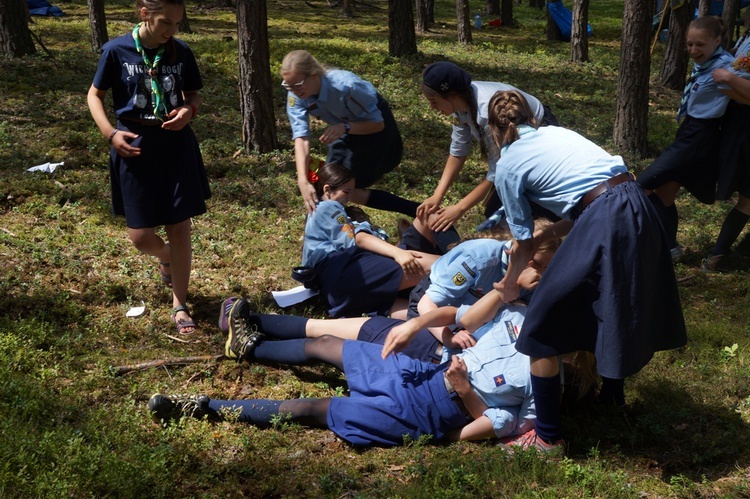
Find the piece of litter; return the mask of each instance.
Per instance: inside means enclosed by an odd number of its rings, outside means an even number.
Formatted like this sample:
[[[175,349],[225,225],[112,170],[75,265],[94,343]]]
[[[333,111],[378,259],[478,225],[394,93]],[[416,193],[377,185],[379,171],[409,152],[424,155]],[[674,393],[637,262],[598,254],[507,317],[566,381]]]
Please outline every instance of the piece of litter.
[[[146,308],[145,304],[139,307],[133,307],[128,310],[126,314],[127,317],[137,317],[143,315],[145,312]]]
[[[272,291],[272,295],[279,306],[283,308],[299,303],[317,295],[319,292],[311,290],[301,285],[291,289],[283,291]]]
[[[35,166],[28,169],[27,171],[30,172],[40,171],[48,173],[53,173],[58,166],[64,165],[64,162],[54,163],[47,162],[47,163]]]

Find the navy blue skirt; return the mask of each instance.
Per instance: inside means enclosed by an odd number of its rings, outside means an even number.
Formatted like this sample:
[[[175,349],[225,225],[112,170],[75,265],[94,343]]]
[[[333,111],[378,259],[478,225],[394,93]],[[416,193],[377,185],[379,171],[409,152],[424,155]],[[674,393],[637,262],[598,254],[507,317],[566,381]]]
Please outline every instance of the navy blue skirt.
[[[686,345],[686,331],[673,267],[666,238],[652,205],[637,182],[626,182],[608,190],[588,206],[575,222],[573,228],[553,257],[534,293],[517,344],[518,351],[535,358],[546,358],[581,350],[592,352],[596,355],[599,373],[607,377],[621,379],[637,372],[649,362],[655,351],[677,348]]]
[[[403,151],[403,142],[395,119],[387,101],[378,94],[378,107],[384,119],[384,129],[377,133],[366,135],[359,135],[347,134],[329,145],[327,162],[336,162],[352,170],[356,188],[368,188],[377,181],[386,173],[390,172],[400,163]]]
[[[466,420],[445,388],[444,373],[449,363],[439,365],[421,362],[401,354],[391,355],[384,360],[380,356],[381,348],[377,345],[355,341],[345,341],[342,355],[350,396],[333,398],[328,409],[328,427],[341,438],[356,446],[386,445],[390,446],[403,445],[405,436],[415,440],[424,435],[431,435],[437,440],[442,439],[447,432],[465,426]]]
[[[409,357],[426,362],[440,362],[442,356],[437,352],[441,347],[440,343],[427,329],[423,329],[418,332],[410,343],[401,353]],[[379,345],[383,345],[389,332],[396,326],[404,323],[404,321],[387,317],[375,316],[363,324],[356,340]]]
[[[718,163],[720,168],[716,198],[718,200],[728,200],[735,191],[746,197],[750,197],[750,106],[740,104],[730,99],[722,124],[721,144]]]
[[[662,186],[671,181],[676,181],[688,190],[696,199],[705,204],[712,204],[716,198],[716,184],[719,172],[716,156],[720,139],[720,127],[721,119],[699,119],[688,116],[683,121],[678,129],[675,140],[646,170],[637,177],[637,182],[645,188],[651,190]]]
[[[127,227],[136,229],[175,224],[206,212],[205,200],[211,197],[208,181],[198,143],[191,128],[187,126],[179,131],[164,130],[158,125],[149,126],[123,120],[118,122],[117,128],[139,134],[141,153],[139,157],[123,158],[118,155],[114,148],[110,147],[110,177],[113,214],[125,216]]]
[[[315,267],[321,287],[321,293],[328,303],[328,312],[333,318],[359,316],[367,314],[387,315],[397,297],[403,273],[402,269],[395,260],[354,246],[345,250],[330,253]]]

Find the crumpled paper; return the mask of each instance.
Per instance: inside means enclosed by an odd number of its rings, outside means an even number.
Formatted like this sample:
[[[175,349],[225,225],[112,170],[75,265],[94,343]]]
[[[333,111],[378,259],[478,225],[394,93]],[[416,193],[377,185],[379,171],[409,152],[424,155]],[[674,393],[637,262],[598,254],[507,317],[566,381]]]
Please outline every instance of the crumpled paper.
[[[47,173],[53,173],[58,166],[63,166],[65,162],[53,163],[48,162],[43,164],[32,167],[27,170],[27,172],[32,172],[39,171]]]

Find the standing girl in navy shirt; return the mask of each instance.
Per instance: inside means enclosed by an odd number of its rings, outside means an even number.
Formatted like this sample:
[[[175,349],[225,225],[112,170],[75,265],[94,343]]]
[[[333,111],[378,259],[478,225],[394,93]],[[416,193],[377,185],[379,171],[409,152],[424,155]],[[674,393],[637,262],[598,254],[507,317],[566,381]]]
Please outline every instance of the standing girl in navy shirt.
[[[687,48],[695,64],[691,75],[685,87],[677,118],[682,120],[674,142],[636,179],[645,189],[653,191],[652,199],[660,214],[666,230],[673,260],[682,256],[682,249],[676,241],[678,220],[677,210],[674,201],[682,185],[702,203],[710,204],[714,202],[717,177],[716,154],[719,146],[721,120],[730,98],[719,88],[712,75],[714,70],[728,66],[732,61],[732,55],[720,47],[726,27],[720,17],[712,16],[703,16],[691,22],[687,34]]]
[[[287,109],[293,136],[298,183],[305,207],[308,212],[314,211],[319,197],[308,177],[311,143],[310,116],[317,117],[328,125],[319,137],[320,141],[328,146],[327,162],[341,164],[352,171],[356,189],[352,194],[352,202],[378,209],[402,213],[412,218],[416,216],[417,203],[399,197],[381,190],[367,189],[401,162],[403,144],[397,125],[387,101],[379,94],[371,83],[348,71],[331,69],[327,70],[307,51],[297,50],[289,53],[284,57],[281,67],[282,85],[288,92]]]
[[[531,357],[531,380],[537,407],[536,435],[520,444],[546,451],[558,448],[561,442],[560,383],[558,361],[560,355],[580,350],[594,353],[604,383],[599,395],[600,400],[624,405],[623,379],[645,367],[655,351],[679,347],[686,343],[686,334],[675,277],[664,234],[653,206],[628,171],[621,157],[611,155],[575,132],[553,126],[536,128],[534,116],[522,93],[512,91],[497,93],[489,103],[489,126],[495,144],[503,150],[497,164],[496,187],[505,208],[508,224],[515,239],[505,277],[495,286],[506,303],[519,297],[518,278],[538,246],[551,237],[567,236],[553,257],[534,293],[517,349]],[[562,220],[536,233],[530,205],[532,201],[554,212]]]
[[[140,252],[159,258],[163,282],[173,289],[173,309],[172,318],[180,334],[192,333],[197,328],[186,305],[191,263],[191,217],[205,213],[210,191],[198,143],[188,123],[196,116],[200,102],[198,90],[202,88],[202,80],[193,54],[185,43],[174,38],[183,17],[184,7],[183,0],[137,0],[136,9],[141,21],[132,32],[112,40],[103,46],[99,65],[88,93],[89,109],[102,134],[110,142],[110,176],[114,215],[125,215],[129,237]],[[117,121],[115,127],[110,123],[104,104],[105,97],[111,89]],[[165,242],[154,230],[159,225],[164,225],[169,243]]]

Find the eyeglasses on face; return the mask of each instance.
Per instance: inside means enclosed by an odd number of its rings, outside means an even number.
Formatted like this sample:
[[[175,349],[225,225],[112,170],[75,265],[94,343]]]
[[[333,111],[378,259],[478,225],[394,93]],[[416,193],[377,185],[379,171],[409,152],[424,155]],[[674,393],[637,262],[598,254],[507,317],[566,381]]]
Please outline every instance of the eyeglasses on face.
[[[290,85],[286,81],[282,80],[281,85],[282,87],[288,91],[297,91],[301,89],[305,82],[307,78],[307,77],[301,81]]]

